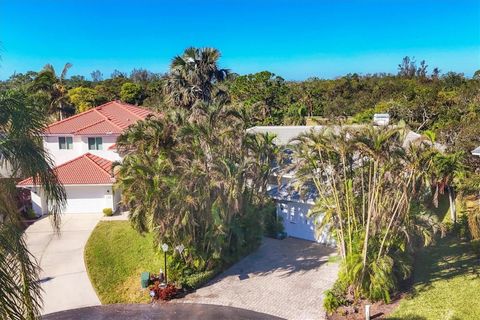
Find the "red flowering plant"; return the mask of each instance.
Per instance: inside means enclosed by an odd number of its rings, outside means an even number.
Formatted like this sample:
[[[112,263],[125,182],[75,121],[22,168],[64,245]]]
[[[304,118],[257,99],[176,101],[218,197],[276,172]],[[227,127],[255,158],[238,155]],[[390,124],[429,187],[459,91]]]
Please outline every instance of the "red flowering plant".
[[[178,289],[172,284],[168,284],[165,286],[161,286],[159,281],[155,281],[153,285],[153,286],[150,287],[150,294],[152,298],[152,302],[154,300],[159,300],[168,301],[174,298],[175,298],[178,293]]]

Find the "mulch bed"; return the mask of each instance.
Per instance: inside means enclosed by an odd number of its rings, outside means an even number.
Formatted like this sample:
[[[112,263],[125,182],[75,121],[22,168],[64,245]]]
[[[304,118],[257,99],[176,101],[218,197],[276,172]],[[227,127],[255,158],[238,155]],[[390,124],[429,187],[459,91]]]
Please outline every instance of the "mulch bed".
[[[394,311],[402,299],[405,295],[407,294],[403,293],[396,296],[392,297],[391,303],[387,304],[381,302],[371,303],[366,300],[361,301],[359,305],[355,309],[351,307],[343,307],[339,308],[336,312],[331,315],[327,315],[328,320],[365,320],[365,305],[370,303],[370,319],[383,319]]]

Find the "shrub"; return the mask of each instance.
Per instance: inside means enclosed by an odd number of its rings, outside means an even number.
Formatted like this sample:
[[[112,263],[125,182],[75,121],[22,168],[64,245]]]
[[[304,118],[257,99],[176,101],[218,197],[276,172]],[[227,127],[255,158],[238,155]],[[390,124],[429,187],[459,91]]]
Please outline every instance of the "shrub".
[[[37,218],[36,214],[32,208],[30,208],[26,211],[26,215],[27,219],[35,219]]]
[[[480,257],[480,239],[476,239],[478,240],[473,240],[470,242],[472,250],[477,257]]]
[[[282,218],[282,217],[276,215],[276,209],[275,205],[272,203],[266,206],[264,210],[265,211],[264,216],[264,235],[270,237],[275,238],[279,235],[278,234],[284,231],[284,228]]]
[[[113,210],[110,208],[104,208],[103,210],[103,214],[106,216],[112,216],[113,214]]]
[[[348,304],[348,302],[345,298],[345,290],[342,285],[338,280],[334,285],[332,289],[328,290],[325,291],[325,295],[323,303],[326,312],[330,314],[337,310],[340,306],[343,306]]]
[[[201,273],[196,273],[186,277],[182,280],[182,284],[191,289],[196,289],[200,287],[206,283],[216,275],[218,273],[214,270],[208,270],[210,271],[199,272]]]

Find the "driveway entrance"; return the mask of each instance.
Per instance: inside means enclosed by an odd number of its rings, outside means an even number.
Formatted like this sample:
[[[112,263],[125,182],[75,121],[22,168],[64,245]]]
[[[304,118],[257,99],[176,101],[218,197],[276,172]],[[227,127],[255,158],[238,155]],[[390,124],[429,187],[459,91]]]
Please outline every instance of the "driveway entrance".
[[[59,311],[89,306],[99,305],[100,302],[89,280],[84,263],[84,251],[85,245],[92,231],[102,216],[101,214],[65,214],[61,217],[62,223],[59,235],[55,235],[48,216],[29,226],[25,232],[27,244],[30,251],[37,259],[42,269],[40,276],[41,285],[43,290],[44,307],[41,314],[46,314]]]
[[[335,255],[335,250],[320,244],[303,240],[288,238],[284,240],[277,240],[265,238],[263,243],[257,251],[246,257],[216,278],[209,284],[184,298],[183,302],[223,305],[246,309],[273,315],[288,319],[325,319],[325,313],[323,306],[323,292],[331,287],[336,279],[338,271],[338,263],[327,262],[330,255]]]

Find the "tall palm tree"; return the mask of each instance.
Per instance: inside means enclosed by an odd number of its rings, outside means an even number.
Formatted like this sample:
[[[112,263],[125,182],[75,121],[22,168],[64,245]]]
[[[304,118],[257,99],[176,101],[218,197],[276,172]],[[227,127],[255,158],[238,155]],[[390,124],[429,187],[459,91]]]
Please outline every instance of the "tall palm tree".
[[[225,100],[227,95],[225,91],[220,88],[218,84],[224,81],[230,73],[229,70],[219,68],[217,64],[220,57],[220,53],[217,49],[211,48],[195,48],[191,47],[186,49],[182,55],[174,57],[171,63],[169,75],[168,73],[164,89],[171,106],[190,109],[198,102],[211,102],[214,100],[221,102]]]
[[[43,148],[41,135],[46,123],[46,119],[42,110],[30,104],[24,92],[18,91],[9,91],[0,93],[0,152],[1,158],[0,165],[9,164],[13,169],[10,177],[0,177],[0,280],[2,287],[0,294],[0,319],[34,319],[39,317],[39,312],[42,302],[39,281],[39,267],[33,256],[29,252],[24,241],[21,221],[17,207],[16,198],[15,177],[25,177],[32,176],[37,184],[42,185],[52,214],[52,221],[55,226],[59,226],[59,214],[65,202],[65,191],[59,182],[53,169],[53,163]]]
[[[57,114],[57,120],[61,120],[69,114],[74,112],[68,99],[68,89],[65,82],[68,70],[72,67],[72,64],[66,63],[60,75],[56,74],[54,67],[50,64],[45,65],[42,71],[40,71],[34,80],[32,86],[32,90],[38,92],[42,92],[48,95],[49,99],[49,103],[48,110],[50,114]]]

